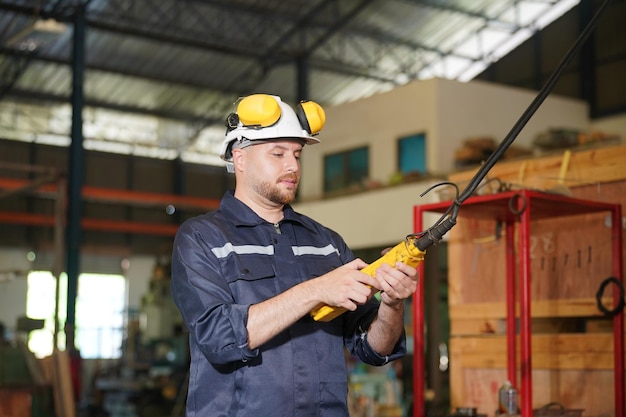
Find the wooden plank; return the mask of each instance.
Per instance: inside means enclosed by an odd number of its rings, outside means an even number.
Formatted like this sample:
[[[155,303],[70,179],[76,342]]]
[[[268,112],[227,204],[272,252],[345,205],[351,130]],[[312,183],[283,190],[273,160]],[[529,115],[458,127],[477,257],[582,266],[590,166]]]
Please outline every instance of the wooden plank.
[[[515,161],[500,161],[491,169],[486,179],[495,178],[523,187],[544,190],[551,189],[561,185],[572,187],[591,184],[626,180],[626,145],[599,147],[599,148],[572,150],[569,154],[565,152],[553,155]],[[466,184],[479,168],[460,172],[449,175],[449,180],[460,185]]]
[[[588,369],[613,370],[613,334],[542,334],[531,337],[533,369]],[[507,357],[505,336],[485,336],[481,337],[454,337],[450,339],[451,362],[461,356],[464,368],[506,368],[506,361]]]
[[[76,408],[71,379],[71,372],[68,352],[57,350],[50,356],[40,360],[45,379],[53,386],[53,391],[55,411],[57,416],[72,417],[76,417]]]
[[[588,333],[592,332],[599,333],[609,333],[613,331],[612,323],[607,319],[599,319],[595,320],[585,317],[549,317],[545,318],[531,318],[531,331],[533,334],[538,333],[548,334],[557,333]],[[496,334],[506,334],[506,319],[466,319],[460,318],[450,322],[450,332],[451,336],[470,336]]]
[[[70,361],[68,352],[58,350],[54,355],[56,367],[56,383],[54,386],[59,392],[59,400],[61,403],[63,415],[67,417],[75,417],[76,413],[75,402],[72,385]]]
[[[543,318],[556,317],[603,317],[603,314],[598,310],[595,298],[574,298],[570,299],[565,299],[543,300],[532,301],[530,307],[531,317]],[[451,320],[478,320],[501,319],[506,318],[506,304],[503,302],[486,302],[484,303],[473,303],[454,305],[449,306],[449,315]],[[602,303],[607,306],[612,305],[612,297],[602,297]],[[516,314],[519,315],[519,303],[516,307]]]
[[[503,319],[490,319],[492,318],[470,319],[460,318],[450,321],[450,335],[453,336],[472,335],[489,334],[499,334],[504,333],[506,329],[505,324]]]

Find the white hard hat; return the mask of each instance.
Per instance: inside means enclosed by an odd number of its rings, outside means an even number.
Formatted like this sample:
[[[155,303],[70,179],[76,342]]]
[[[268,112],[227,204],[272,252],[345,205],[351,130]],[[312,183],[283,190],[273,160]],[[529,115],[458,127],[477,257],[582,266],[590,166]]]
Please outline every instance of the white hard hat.
[[[237,104],[236,111],[228,116],[226,122],[227,129],[224,141],[221,148],[220,157],[228,163],[227,167],[232,173],[232,147],[243,147],[255,144],[255,142],[276,139],[293,139],[300,140],[306,144],[313,144],[321,142],[315,136],[321,131],[325,122],[325,112],[319,104],[311,101],[303,101],[297,105],[295,111],[277,96],[262,94],[255,94],[242,98]]]

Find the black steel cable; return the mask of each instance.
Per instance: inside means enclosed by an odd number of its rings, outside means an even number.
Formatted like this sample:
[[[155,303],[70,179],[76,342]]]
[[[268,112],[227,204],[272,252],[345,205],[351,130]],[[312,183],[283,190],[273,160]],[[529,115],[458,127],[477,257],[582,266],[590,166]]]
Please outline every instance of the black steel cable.
[[[610,2],[610,0],[605,0],[592,18],[546,82],[538,94],[495,150],[488,158],[468,184],[457,200],[457,205],[459,205],[471,196],[481,181],[514,141],[536,111],[547,97],[562,74],[584,42],[595,28],[597,22]]]
[[[471,179],[465,188],[438,222],[425,231],[422,236],[417,240],[416,245],[421,251],[436,243],[455,225],[459,210],[463,202],[473,194],[481,182],[494,165],[500,160],[506,151],[550,93],[566,68],[594,29],[599,19],[606,9],[611,0],[604,0],[595,14],[590,20],[548,79],[535,98],[494,151]],[[449,214],[448,219],[442,219]]]

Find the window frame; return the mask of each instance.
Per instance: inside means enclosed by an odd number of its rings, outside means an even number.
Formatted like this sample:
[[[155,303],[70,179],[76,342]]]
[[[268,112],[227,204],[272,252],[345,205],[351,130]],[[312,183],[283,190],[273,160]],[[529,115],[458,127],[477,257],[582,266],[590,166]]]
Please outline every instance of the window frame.
[[[417,174],[426,175],[428,172],[427,145],[427,136],[425,131],[399,137],[397,141],[396,163],[397,171],[404,175]],[[420,160],[421,163],[414,169],[404,169],[402,162],[403,151],[402,148],[402,143],[416,138],[421,144],[421,148],[422,154]]]
[[[362,184],[363,180],[369,178],[370,164],[370,158],[369,145],[364,145],[342,151],[324,155],[323,160],[323,192],[326,194],[331,194],[337,192],[344,191],[355,185]],[[342,183],[339,187],[331,188],[329,186],[329,179],[328,175],[329,167],[329,158],[335,158],[340,156],[342,160],[342,173],[340,177],[342,178]],[[365,152],[365,174],[360,174],[355,173],[350,158],[363,151]],[[362,173],[362,170],[358,172]]]

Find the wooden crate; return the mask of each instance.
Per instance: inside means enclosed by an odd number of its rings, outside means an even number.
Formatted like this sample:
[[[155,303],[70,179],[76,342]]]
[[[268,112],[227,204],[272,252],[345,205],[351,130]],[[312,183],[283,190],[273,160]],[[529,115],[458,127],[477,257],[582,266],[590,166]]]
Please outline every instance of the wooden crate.
[[[556,401],[568,409],[584,409],[584,416],[614,415],[613,339],[611,334],[541,334],[532,336],[533,386],[533,407],[538,408],[549,403]],[[450,364],[451,400],[453,408],[462,406],[475,407],[482,413],[493,416],[497,406],[497,390],[507,378],[506,363],[506,337],[497,335],[486,336],[456,337],[450,339]]]
[[[570,408],[584,408],[584,416],[614,415],[613,342],[612,321],[604,317],[597,307],[595,296],[603,280],[612,275],[612,264],[610,218],[607,213],[537,221],[531,223],[531,287],[533,408],[556,401]],[[479,412],[492,416],[496,408],[498,387],[506,380],[506,259],[505,230],[494,221],[460,218],[448,235],[449,282],[451,407],[477,407]],[[576,198],[626,205],[626,145],[570,152],[523,161],[507,161],[497,164],[487,178],[497,178],[513,189],[527,188],[565,192]],[[451,175],[449,179],[462,187],[476,172],[472,170]],[[603,305],[612,306],[612,286],[608,286],[603,298]],[[626,260],[626,247],[621,258]]]
[[[601,282],[612,274],[611,234],[609,213],[533,221],[531,225],[531,277],[532,301],[593,298]],[[504,297],[506,269],[504,231],[496,221],[463,218],[462,213],[455,226],[448,234],[449,250],[449,303],[451,307],[468,304],[502,302]],[[568,158],[567,169],[558,174],[559,167],[564,163],[562,156],[496,164],[490,174],[490,178],[498,178],[504,181],[515,181],[521,170],[527,172],[522,185],[530,187],[529,183],[538,183],[541,178],[544,186],[549,187],[558,183],[557,178],[576,184],[568,190],[573,197],[596,201],[621,204],[626,208],[626,145],[574,153]],[[450,180],[459,184],[473,176],[473,171],[451,175]],[[586,172],[586,183],[578,180]],[[623,259],[626,259],[626,245],[623,249]]]

